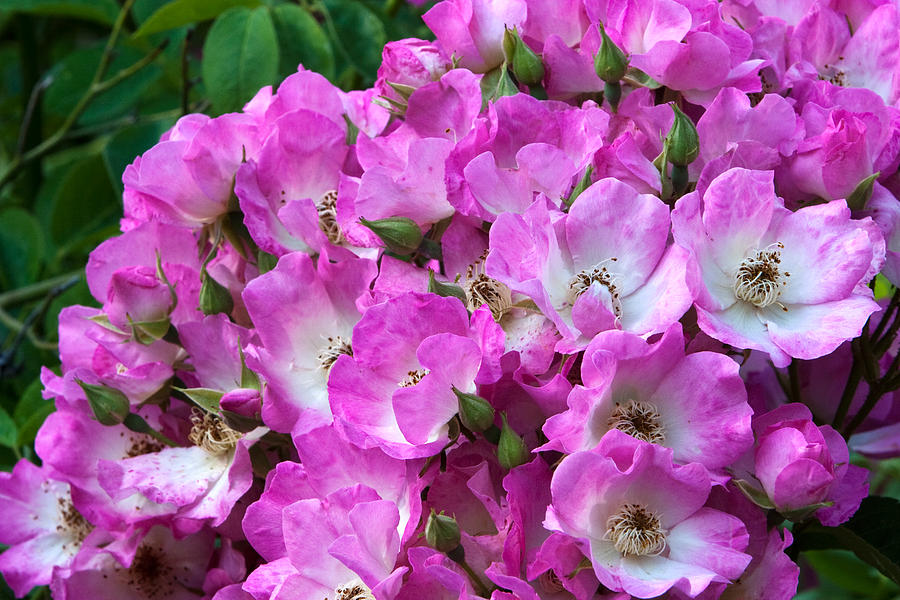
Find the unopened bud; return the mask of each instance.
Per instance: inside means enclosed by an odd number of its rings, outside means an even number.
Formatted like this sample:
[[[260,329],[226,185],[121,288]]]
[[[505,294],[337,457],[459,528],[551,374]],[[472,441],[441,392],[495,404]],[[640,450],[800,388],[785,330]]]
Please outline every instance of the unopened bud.
[[[699,153],[699,138],[696,128],[690,118],[685,115],[675,104],[670,104],[675,114],[673,124],[665,140],[666,150],[666,156],[669,163],[678,166],[686,167],[696,159]]]
[[[523,464],[528,461],[529,453],[522,439],[509,425],[505,413],[502,413],[502,427],[497,449],[499,462],[502,467],[508,470]]]
[[[594,58],[595,71],[599,78],[606,83],[618,83],[624,76],[627,70],[629,60],[624,53],[608,36],[602,24],[600,24],[599,29],[602,38],[600,47]]]
[[[453,386],[453,391],[457,398],[459,407],[458,412],[463,425],[470,430],[474,432],[483,432],[493,425],[494,419],[494,410],[487,400],[477,395],[462,392]]]
[[[459,547],[461,538],[459,525],[456,520],[452,517],[436,513],[432,508],[425,529],[425,536],[427,544],[431,547],[441,552],[447,553],[452,551]]]
[[[507,62],[518,82],[529,86],[539,84],[543,79],[545,71],[540,57],[525,44],[515,28],[505,30],[503,41],[503,47]]]
[[[390,252],[401,255],[408,255],[416,251],[422,242],[423,236],[420,228],[413,220],[406,217],[399,216],[373,220],[368,220],[360,217],[360,223],[376,234]]]
[[[202,283],[199,295],[199,306],[202,312],[206,315],[210,315],[220,313],[230,314],[233,309],[234,305],[233,299],[229,290],[214,279],[204,270],[201,275]]]
[[[130,404],[127,397],[120,391],[107,386],[87,384],[80,380],[75,380],[84,392],[97,421],[106,426],[118,425],[124,422],[130,413]]]

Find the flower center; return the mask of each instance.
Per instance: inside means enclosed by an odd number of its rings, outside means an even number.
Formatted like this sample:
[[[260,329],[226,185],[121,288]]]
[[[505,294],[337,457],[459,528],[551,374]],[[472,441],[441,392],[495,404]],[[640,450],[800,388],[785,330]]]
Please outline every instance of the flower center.
[[[349,583],[335,589],[335,600],[376,600],[372,592],[358,577]]]
[[[350,342],[344,339],[341,336],[327,337],[328,345],[317,353],[317,358],[320,364],[320,368],[327,374],[340,355],[354,356]]]
[[[58,498],[59,522],[56,528],[57,532],[61,534],[68,534],[74,547],[70,553],[74,555],[86,537],[94,528],[74,506],[69,498]],[[69,543],[65,543],[61,546],[63,551],[69,551]]]
[[[161,451],[165,447],[161,443],[145,435],[141,435],[138,437],[130,437],[131,442],[131,446],[126,450],[125,457],[129,458],[157,452]]]
[[[234,448],[241,437],[240,433],[230,428],[222,419],[215,415],[194,408],[191,416],[192,428],[188,437],[190,441],[210,454],[217,455],[228,453]]]
[[[468,300],[467,307],[472,312],[486,303],[493,316],[495,321],[499,321],[512,307],[511,290],[504,284],[486,275],[483,268],[483,263],[487,255],[487,250],[475,262],[467,266],[464,288]]]
[[[319,227],[326,235],[330,242],[336,245],[341,243],[344,239],[344,237],[336,218],[336,208],[337,190],[332,190],[325,193],[316,205],[319,221]]]
[[[643,506],[636,504],[626,504],[607,520],[607,530],[603,539],[612,542],[617,550],[626,556],[633,556],[660,555],[666,548],[666,531],[662,528],[658,517]]]
[[[843,87],[847,87],[846,76],[845,72],[837,68],[837,65],[832,65],[825,63],[823,67],[824,74],[821,74],[817,77],[821,80],[826,80],[837,86]],[[844,57],[840,55],[839,60],[843,61]]]
[[[575,300],[585,292],[595,283],[597,283],[607,288],[610,294],[611,298],[612,307],[617,319],[621,317],[622,313],[618,287],[617,287],[615,274],[609,271],[606,265],[610,262],[616,262],[618,257],[612,257],[599,263],[588,269],[585,269],[576,274],[570,281],[568,285],[573,305]]]
[[[401,387],[411,387],[416,385],[431,371],[427,369],[420,369],[416,370],[412,370],[408,372],[406,377],[397,384]]]
[[[147,545],[141,545],[136,552],[135,557],[127,572],[127,583],[143,597],[153,600],[160,598],[168,598],[175,590],[176,583],[172,567],[165,559],[164,553],[158,547]]]
[[[656,444],[662,444],[665,439],[665,435],[661,416],[656,407],[652,403],[631,400],[624,404],[616,403],[616,407],[607,422],[609,429],[617,429],[637,439]]]
[[[781,260],[781,250],[785,247],[781,242],[777,242],[757,251],[755,255],[745,258],[734,274],[733,290],[736,298],[743,300],[761,308],[777,303],[786,312],[786,307],[777,301],[786,283],[786,278],[791,276],[789,272],[781,272],[779,268]]]

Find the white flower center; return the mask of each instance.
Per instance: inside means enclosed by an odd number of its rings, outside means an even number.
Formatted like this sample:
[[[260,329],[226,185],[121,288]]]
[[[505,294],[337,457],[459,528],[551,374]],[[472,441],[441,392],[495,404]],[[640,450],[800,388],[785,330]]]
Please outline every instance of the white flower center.
[[[330,242],[337,245],[345,239],[336,218],[336,207],[337,191],[332,190],[325,193],[316,205],[319,221],[319,227],[326,235]]]
[[[416,370],[412,370],[407,373],[406,377],[398,383],[398,387],[411,387],[416,385],[431,371],[427,369],[420,369]]]
[[[241,434],[231,428],[219,417],[194,408],[191,415],[192,429],[188,436],[190,441],[210,454],[215,455],[225,454],[233,449],[241,438]]]
[[[607,520],[607,530],[603,539],[612,542],[617,550],[625,556],[642,556],[651,555],[655,556],[661,554],[666,548],[666,532],[661,526],[659,518],[642,505],[636,504],[626,504]]]
[[[666,439],[661,416],[656,407],[651,403],[632,400],[628,400],[625,404],[616,403],[616,407],[606,423],[610,429],[617,429],[637,439],[656,444],[662,444]]]
[[[572,304],[595,283],[605,286],[610,294],[613,311],[617,319],[622,317],[622,311],[616,274],[608,270],[607,263],[618,261],[617,257],[612,257],[598,263],[590,268],[582,270],[571,279],[568,285]]]
[[[60,497],[58,500],[58,511],[59,523],[56,528],[57,532],[61,534],[68,534],[69,541],[62,544],[61,549],[74,557],[82,543],[87,536],[94,528],[74,506],[69,497]]]
[[[357,578],[348,583],[335,589],[335,600],[376,600],[372,592],[360,579]]]
[[[783,310],[787,311],[786,307],[777,301],[791,273],[780,271],[781,251],[785,247],[781,242],[777,242],[757,251],[754,255],[744,259],[734,274],[733,289],[736,298],[750,303],[762,309],[777,302]]]
[[[484,274],[483,263],[488,252],[485,251],[476,261],[467,267],[464,288],[468,300],[467,307],[472,312],[486,303],[493,316],[495,321],[499,321],[512,307],[511,290],[504,284]]]
[[[318,352],[317,357],[321,369],[327,374],[338,358],[343,355],[353,356],[351,343],[340,336],[326,337],[328,344]]]

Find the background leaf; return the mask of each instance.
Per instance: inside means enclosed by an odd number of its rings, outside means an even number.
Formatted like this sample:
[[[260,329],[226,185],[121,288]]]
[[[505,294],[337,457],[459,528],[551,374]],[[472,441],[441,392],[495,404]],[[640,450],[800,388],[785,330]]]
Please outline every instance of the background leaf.
[[[59,17],[72,17],[86,19],[112,25],[118,15],[119,7],[115,0],[4,0],[0,7],[4,10]]]
[[[49,113],[62,117],[68,115],[88,88],[101,57],[102,48],[98,46],[92,48],[77,50],[68,55],[54,67],[53,80],[46,92],[43,105]],[[109,90],[99,95],[95,99],[80,117],[77,123],[85,125],[104,122],[123,115],[140,102],[148,89],[162,75],[159,65],[151,64]],[[128,46],[123,46],[118,48],[107,73],[108,77],[144,57],[144,51]]]
[[[279,62],[279,52],[274,25],[267,8],[261,7],[256,9],[232,8],[218,17],[210,30],[203,47],[202,74],[207,93],[216,112],[222,113],[239,110],[263,86],[275,83]]]
[[[228,9],[235,7],[256,7],[261,4],[260,0],[175,0],[164,5],[151,15],[140,27],[133,37],[140,37],[215,18]]]
[[[307,69],[316,71],[330,79],[334,78],[335,59],[329,39],[315,18],[309,13],[298,6],[290,4],[282,4],[272,8],[272,19],[277,33],[280,59],[279,66],[279,76],[283,78],[297,71],[298,64],[302,64]]]
[[[363,82],[373,81],[381,60],[381,51],[387,40],[384,26],[376,14],[360,3],[352,0],[324,0],[324,6],[327,11],[327,18],[334,30],[329,32],[336,49],[336,55],[347,66],[355,70]]]
[[[42,264],[44,241],[40,226],[32,215],[20,208],[7,208],[0,211],[0,284],[0,288],[9,289],[20,287],[32,282],[37,278]]]
[[[825,527],[815,522],[798,529],[793,547],[793,551],[804,551],[828,549],[842,549],[851,551],[862,560],[876,568],[896,583],[900,585],[900,539],[893,527],[884,525],[900,523],[900,502],[893,498],[871,496],[864,499],[857,513],[846,523],[838,527]]]

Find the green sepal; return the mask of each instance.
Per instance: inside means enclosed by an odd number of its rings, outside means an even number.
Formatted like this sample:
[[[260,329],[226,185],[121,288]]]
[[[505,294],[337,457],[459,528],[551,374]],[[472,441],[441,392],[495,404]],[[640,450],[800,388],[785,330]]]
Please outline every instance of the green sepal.
[[[429,268],[429,279],[427,291],[443,297],[455,297],[461,300],[464,305],[467,303],[467,297],[465,291],[459,286],[451,283],[441,282],[435,279],[433,270]]]
[[[879,171],[862,180],[855,188],[851,194],[847,197],[847,204],[850,209],[855,211],[864,209],[872,195],[875,181],[880,175]]]
[[[493,425],[495,413],[494,409],[487,400],[475,394],[471,394],[460,391],[454,386],[452,389],[458,400],[458,412],[463,426],[474,432],[483,432]]]
[[[173,388],[186,396],[195,404],[202,409],[210,413],[218,413],[220,409],[219,402],[225,393],[221,391],[207,388],[177,388]]]
[[[82,388],[97,421],[106,426],[122,424],[130,413],[130,403],[125,394],[118,390],[109,386],[88,384],[76,378],[76,383]]]
[[[409,217],[396,216],[374,220],[370,220],[360,217],[360,223],[372,231],[384,243],[387,250],[400,255],[409,255],[416,251],[422,243],[423,235],[419,226]]]
[[[502,426],[497,450],[499,462],[504,469],[509,470],[525,463],[528,461],[529,455],[526,445],[522,439],[509,425],[505,413],[501,413],[502,422]]]

